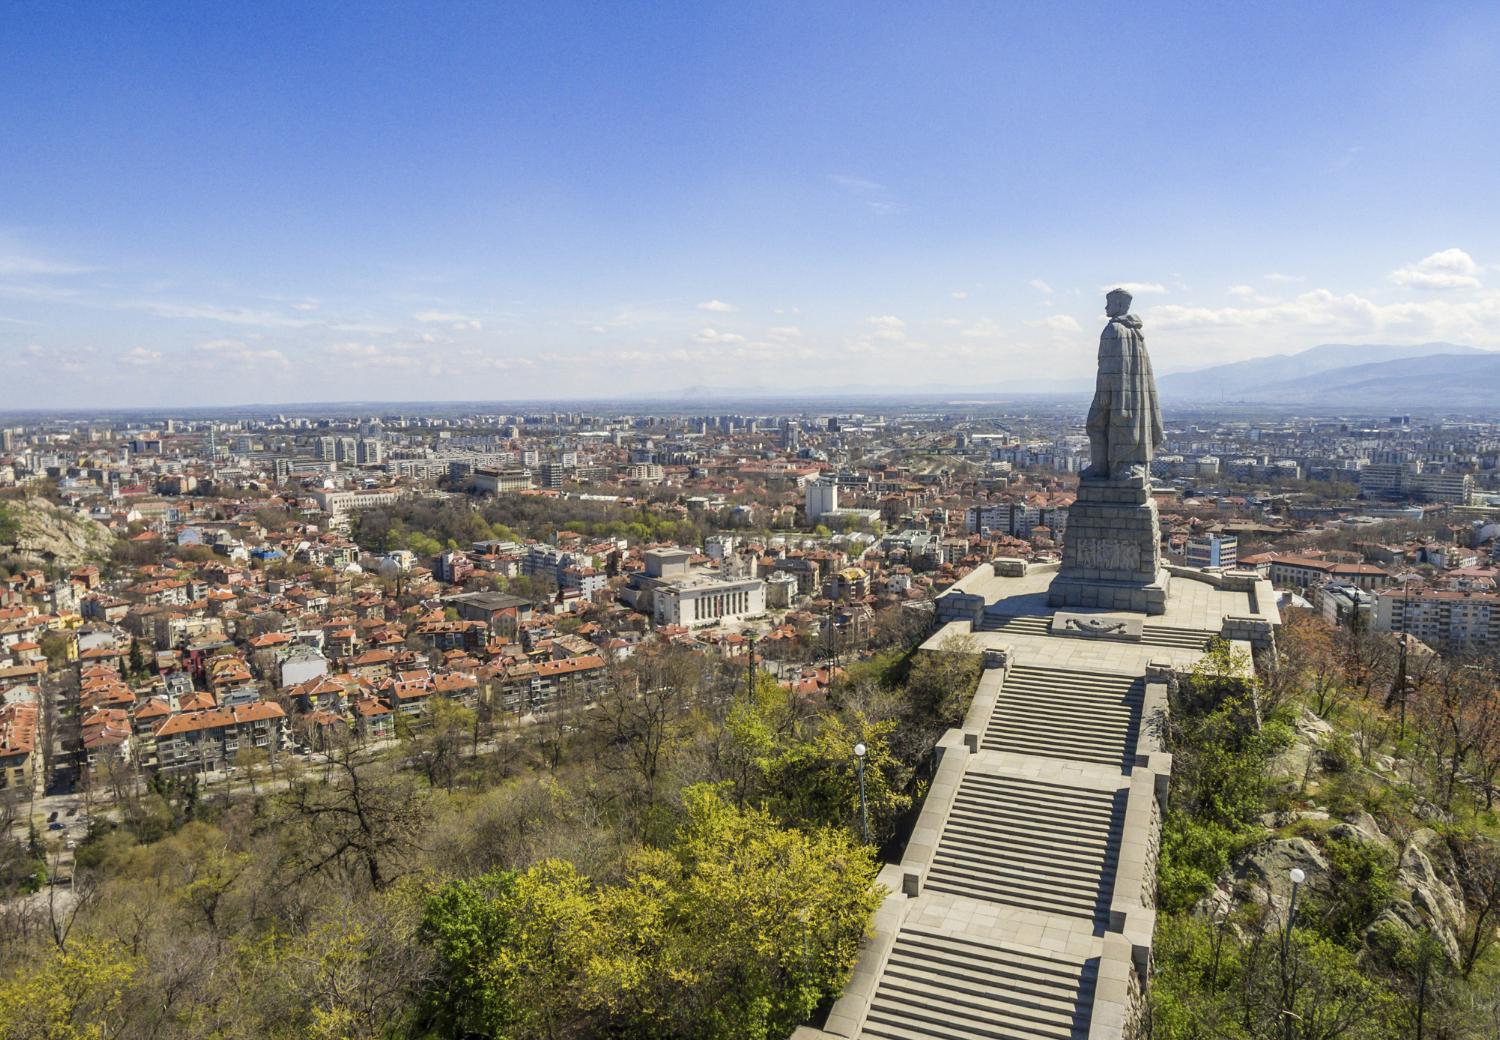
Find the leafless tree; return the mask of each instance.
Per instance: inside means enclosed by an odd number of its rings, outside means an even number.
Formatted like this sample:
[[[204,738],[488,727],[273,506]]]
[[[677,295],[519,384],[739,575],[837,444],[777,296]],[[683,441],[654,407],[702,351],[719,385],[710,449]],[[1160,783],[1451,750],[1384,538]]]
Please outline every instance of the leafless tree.
[[[656,803],[659,778],[665,761],[682,735],[682,721],[689,708],[703,667],[697,656],[681,652],[668,651],[641,655],[611,669],[606,693],[594,708],[594,720],[607,741],[606,765],[629,768],[638,776],[648,808]]]
[[[423,801],[411,780],[380,764],[368,762],[351,742],[338,742],[326,751],[330,779],[322,784],[304,777],[293,779],[282,799],[283,819],[289,823],[284,848],[290,867],[302,877],[334,870],[367,877],[372,889],[382,889],[402,873],[405,862],[414,851],[425,817]]]

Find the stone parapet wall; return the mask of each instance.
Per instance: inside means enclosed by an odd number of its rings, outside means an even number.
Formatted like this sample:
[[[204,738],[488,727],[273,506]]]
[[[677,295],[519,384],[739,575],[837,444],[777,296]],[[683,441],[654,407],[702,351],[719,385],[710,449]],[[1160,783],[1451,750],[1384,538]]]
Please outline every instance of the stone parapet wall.
[[[934,603],[935,622],[940,626],[954,622],[967,621],[972,625],[978,625],[983,616],[986,603],[982,595],[950,591],[938,597]]]
[[[985,667],[982,671],[973,697],[961,728],[962,744],[972,753],[978,752],[982,739],[1009,670],[1012,657],[1007,647],[985,650]]]
[[[908,842],[900,865],[901,873],[900,891],[904,896],[913,897],[919,895],[971,756],[966,748],[963,733],[951,728],[938,743],[939,763],[926,795],[922,809]]]
[[[1144,1037],[1145,1011],[1145,984],[1136,968],[1136,952],[1131,942],[1124,935],[1108,934],[1104,938],[1091,1012],[1088,1040],[1139,1040]]]
[[[1139,769],[1134,773],[1128,790],[1110,913],[1110,929],[1126,935],[1139,946],[1149,948],[1154,929],[1156,870],[1160,849],[1162,821],[1161,806],[1156,796],[1157,776],[1149,770]]]

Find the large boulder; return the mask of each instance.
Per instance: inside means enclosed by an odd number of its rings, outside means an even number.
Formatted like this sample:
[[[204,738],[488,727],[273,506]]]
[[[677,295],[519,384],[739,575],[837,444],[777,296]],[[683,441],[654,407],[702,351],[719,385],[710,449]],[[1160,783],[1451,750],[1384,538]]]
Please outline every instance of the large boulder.
[[[1453,875],[1447,851],[1437,833],[1425,828],[1414,833],[1398,864],[1396,880],[1398,884],[1409,891],[1412,904],[1438,922],[1444,923],[1456,931],[1462,930],[1466,921],[1466,911],[1460,889]]]
[[[1333,732],[1333,727],[1314,713],[1304,707],[1293,725],[1293,740],[1267,764],[1267,776],[1300,783],[1308,775],[1321,746]]]
[[[1457,965],[1461,955],[1459,938],[1466,924],[1466,912],[1461,893],[1452,874],[1451,863],[1446,849],[1437,835],[1428,828],[1415,833],[1401,855],[1396,872],[1397,898],[1375,919],[1367,933],[1367,939],[1380,929],[1393,929],[1413,936],[1426,931],[1436,938],[1450,961]]]
[[[1304,837],[1272,839],[1258,844],[1244,851],[1231,862],[1228,875],[1221,883],[1221,889],[1228,888],[1230,894],[1242,901],[1283,910],[1288,905],[1292,884],[1289,872],[1295,868],[1303,870],[1309,882],[1326,876],[1329,864],[1316,846]]]
[[[1328,834],[1329,838],[1377,844],[1385,848],[1392,848],[1393,842],[1384,833],[1376,821],[1369,813],[1361,811],[1343,818],[1341,822],[1329,829]]]

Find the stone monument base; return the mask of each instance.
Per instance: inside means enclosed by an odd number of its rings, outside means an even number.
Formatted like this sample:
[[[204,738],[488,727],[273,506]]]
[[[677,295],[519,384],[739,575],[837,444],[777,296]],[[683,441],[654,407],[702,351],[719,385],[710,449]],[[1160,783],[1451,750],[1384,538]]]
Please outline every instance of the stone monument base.
[[[1142,584],[1069,578],[1060,572],[1049,588],[1048,605],[1055,607],[1093,607],[1116,611],[1127,611],[1159,616],[1166,612],[1170,578],[1164,569],[1153,582]]]
[[[1169,577],[1161,562],[1157,508],[1146,477],[1138,476],[1112,480],[1086,477],[1080,481],[1076,502],[1069,509],[1062,566],[1049,589],[1048,602],[1052,607],[1087,607],[1158,615],[1166,612]]]

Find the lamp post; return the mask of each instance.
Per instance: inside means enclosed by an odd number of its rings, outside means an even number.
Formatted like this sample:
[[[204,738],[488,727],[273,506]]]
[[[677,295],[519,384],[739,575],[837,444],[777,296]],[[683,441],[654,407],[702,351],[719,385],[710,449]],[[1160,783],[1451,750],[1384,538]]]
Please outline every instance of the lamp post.
[[[860,805],[864,840],[867,845],[870,841],[870,834],[865,790],[864,771],[867,748],[863,742],[856,744],[853,749],[856,759],[859,785]]]
[[[1289,873],[1289,877],[1292,883],[1288,913],[1283,938],[1283,959],[1287,957],[1289,946],[1289,940],[1295,914],[1297,896],[1300,886],[1305,880],[1306,876],[1304,871],[1299,868],[1292,868]]]
[[[1283,1034],[1286,1040],[1292,1040],[1292,1025],[1293,1021],[1289,950],[1290,936],[1294,920],[1298,891],[1306,876],[1302,869],[1293,867],[1289,872],[1289,877],[1292,883],[1287,917],[1283,935],[1281,963],[1282,975],[1282,1010]]]

